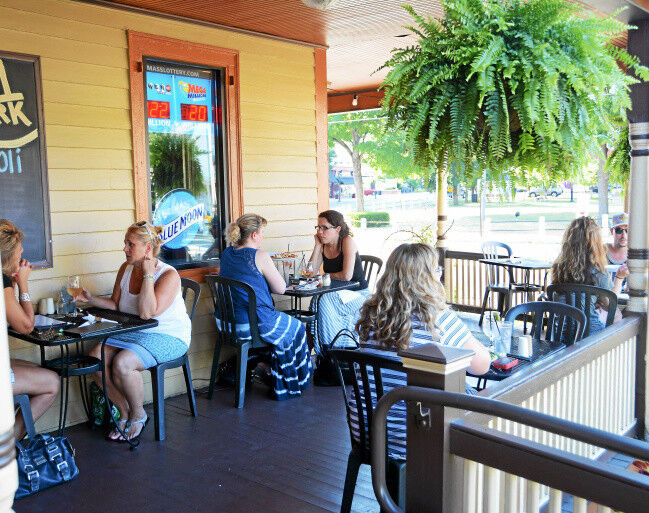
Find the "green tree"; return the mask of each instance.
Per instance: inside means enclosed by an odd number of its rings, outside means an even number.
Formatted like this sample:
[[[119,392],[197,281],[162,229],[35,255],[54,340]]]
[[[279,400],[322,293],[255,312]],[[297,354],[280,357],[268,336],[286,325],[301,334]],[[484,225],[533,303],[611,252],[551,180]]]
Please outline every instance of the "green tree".
[[[196,197],[206,194],[207,190],[200,163],[199,156],[206,153],[199,148],[196,138],[186,134],[155,133],[150,135],[149,144],[149,155],[151,171],[151,180],[152,200],[155,205],[167,192],[181,187],[188,190]]]
[[[493,178],[508,173],[511,179],[533,170],[540,170],[553,181],[580,171],[605,142],[609,142],[630,106],[629,85],[638,81],[622,71],[618,61],[644,79],[649,78],[649,70],[639,65],[636,58],[608,43],[612,37],[630,28],[611,17],[582,16],[581,7],[558,0],[441,0],[446,16],[440,20],[418,16],[410,6],[405,7],[416,20],[416,27],[408,27],[419,39],[415,45],[395,50],[385,65],[389,70],[383,85],[385,93],[383,104],[390,129],[403,128],[407,133],[407,145],[412,148],[414,160],[423,167],[442,169],[453,163],[462,163],[470,170],[489,169]]]

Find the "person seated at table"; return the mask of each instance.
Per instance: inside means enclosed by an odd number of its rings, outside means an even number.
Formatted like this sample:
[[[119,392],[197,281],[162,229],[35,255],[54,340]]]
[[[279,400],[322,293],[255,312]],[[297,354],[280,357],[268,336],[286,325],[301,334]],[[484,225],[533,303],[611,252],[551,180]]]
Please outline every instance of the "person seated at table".
[[[446,304],[444,287],[440,280],[440,272],[438,254],[434,248],[422,243],[405,243],[397,247],[388,258],[383,275],[377,282],[376,290],[361,307],[360,317],[355,327],[361,342],[377,349],[394,352],[430,343],[472,350],[474,354],[471,359],[469,369],[474,375],[481,375],[489,371],[491,360],[489,351],[475,338],[457,315]],[[405,458],[406,406],[402,401],[391,407],[388,417],[388,445],[391,456]],[[398,386],[406,385],[406,373],[384,369],[381,374],[385,393]],[[353,407],[349,424],[358,426],[358,416]],[[360,388],[364,386],[359,372],[357,379]],[[475,393],[474,389],[466,385],[466,393]],[[370,373],[370,386],[374,383],[373,373],[368,369]]]
[[[347,290],[323,294],[317,301],[312,301],[311,308],[317,317],[315,325],[318,329],[311,332],[316,352],[322,354],[323,348],[328,348],[339,331],[344,328],[351,329],[355,325],[359,311],[368,294],[368,284],[365,279],[358,249],[343,215],[334,209],[320,212],[314,237],[315,243],[309,263],[316,272],[322,268],[323,272],[329,274],[332,280],[359,282],[359,286],[353,291]]]
[[[10,327],[21,334],[30,334],[34,327],[34,312],[28,288],[28,281],[32,268],[31,263],[22,258],[24,234],[13,222],[0,218],[0,247],[4,296],[7,322]],[[57,374],[32,362],[16,359],[10,359],[10,375],[14,395],[28,394],[30,401],[30,407],[34,421],[42,416],[53,403],[59,391],[60,381]],[[21,440],[27,433],[21,411],[16,417],[14,425],[14,435],[16,440]],[[18,291],[18,300],[16,296],[16,287]]]
[[[267,252],[260,249],[264,236],[264,228],[267,224],[266,218],[250,213],[240,217],[227,227],[226,235],[230,245],[222,252],[219,276],[244,282],[251,286],[255,293],[260,338],[272,347],[270,368],[261,363],[259,370],[266,373],[272,387],[272,396],[278,400],[283,400],[299,396],[308,387],[312,364],[306,339],[306,331],[304,325],[297,319],[275,309],[270,292],[280,294],[285,292],[286,284]],[[233,296],[238,337],[250,337],[247,294],[242,291]]]
[[[141,371],[161,363],[179,358],[187,352],[191,339],[191,324],[181,292],[181,282],[177,270],[157,258],[162,242],[159,235],[163,229],[143,221],[131,225],[126,231],[123,249],[126,259],[118,271],[111,298],[96,297],[85,289],[74,299],[86,305],[134,314],[143,319],[155,319],[159,324],[155,327],[135,332],[111,336],[105,344],[106,382],[109,397],[120,413],[119,426],[129,440],[139,437],[149,419],[143,407],[144,391]],[[123,437],[117,428],[107,435],[110,440],[124,441]],[[91,356],[101,359],[101,344],[97,344],[90,352]],[[96,373],[95,379],[101,387],[101,373]]]
[[[622,213],[617,215],[613,216],[610,230],[613,237],[613,243],[606,243],[606,256],[609,264],[614,265],[621,265],[627,270],[626,264],[628,256],[628,213]],[[626,290],[626,278],[621,285],[621,290]]]
[[[625,265],[618,269],[613,282],[606,270],[607,261],[605,248],[602,240],[600,227],[594,219],[587,216],[583,216],[572,221],[564,233],[559,255],[553,264],[551,273],[553,283],[581,284],[590,285],[611,290],[617,294],[620,293],[623,280],[628,276],[628,270]],[[602,319],[598,310],[608,308],[608,298],[601,297],[590,305],[586,314],[590,319],[590,325],[589,332],[583,335],[588,336],[604,329],[606,324]]]

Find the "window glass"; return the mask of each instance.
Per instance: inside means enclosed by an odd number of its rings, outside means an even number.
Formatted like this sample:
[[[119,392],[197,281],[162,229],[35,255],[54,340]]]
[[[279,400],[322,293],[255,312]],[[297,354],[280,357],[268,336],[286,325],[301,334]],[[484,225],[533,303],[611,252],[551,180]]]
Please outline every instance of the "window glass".
[[[223,228],[227,211],[225,202],[226,170],[224,158],[223,91],[223,72],[219,70],[165,62],[145,60],[145,77],[149,182],[152,223],[163,226],[163,244],[160,254],[160,259],[178,268],[212,265],[223,249]]]

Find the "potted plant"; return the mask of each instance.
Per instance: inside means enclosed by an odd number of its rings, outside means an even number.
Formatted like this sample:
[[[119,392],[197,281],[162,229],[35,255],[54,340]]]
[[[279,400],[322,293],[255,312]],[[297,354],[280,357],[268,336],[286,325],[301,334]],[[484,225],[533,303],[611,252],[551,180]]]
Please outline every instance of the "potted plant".
[[[629,85],[649,78],[649,71],[623,49],[613,46],[610,41],[616,35],[630,28],[612,17],[603,18],[584,14],[581,7],[558,0],[442,0],[445,16],[441,19],[424,18],[407,6],[417,25],[409,29],[418,37],[417,44],[395,51],[384,66],[389,71],[382,87],[385,92],[383,107],[388,119],[388,128],[405,128],[416,162],[420,165],[444,169],[455,163],[478,173],[487,168],[494,179],[534,170],[542,171],[554,182],[579,172],[605,144],[613,139],[630,106]],[[620,65],[635,72],[635,77],[625,73]]]

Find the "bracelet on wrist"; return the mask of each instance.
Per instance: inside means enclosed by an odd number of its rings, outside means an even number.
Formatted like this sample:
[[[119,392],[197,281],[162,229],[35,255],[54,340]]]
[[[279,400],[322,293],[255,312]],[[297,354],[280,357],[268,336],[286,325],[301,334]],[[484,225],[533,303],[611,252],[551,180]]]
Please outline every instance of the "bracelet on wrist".
[[[22,302],[31,302],[31,298],[29,293],[23,292],[22,291],[19,295],[19,300]]]
[[[143,274],[143,279],[150,279],[154,280],[154,278],[155,278],[153,274],[145,274],[144,276]]]

